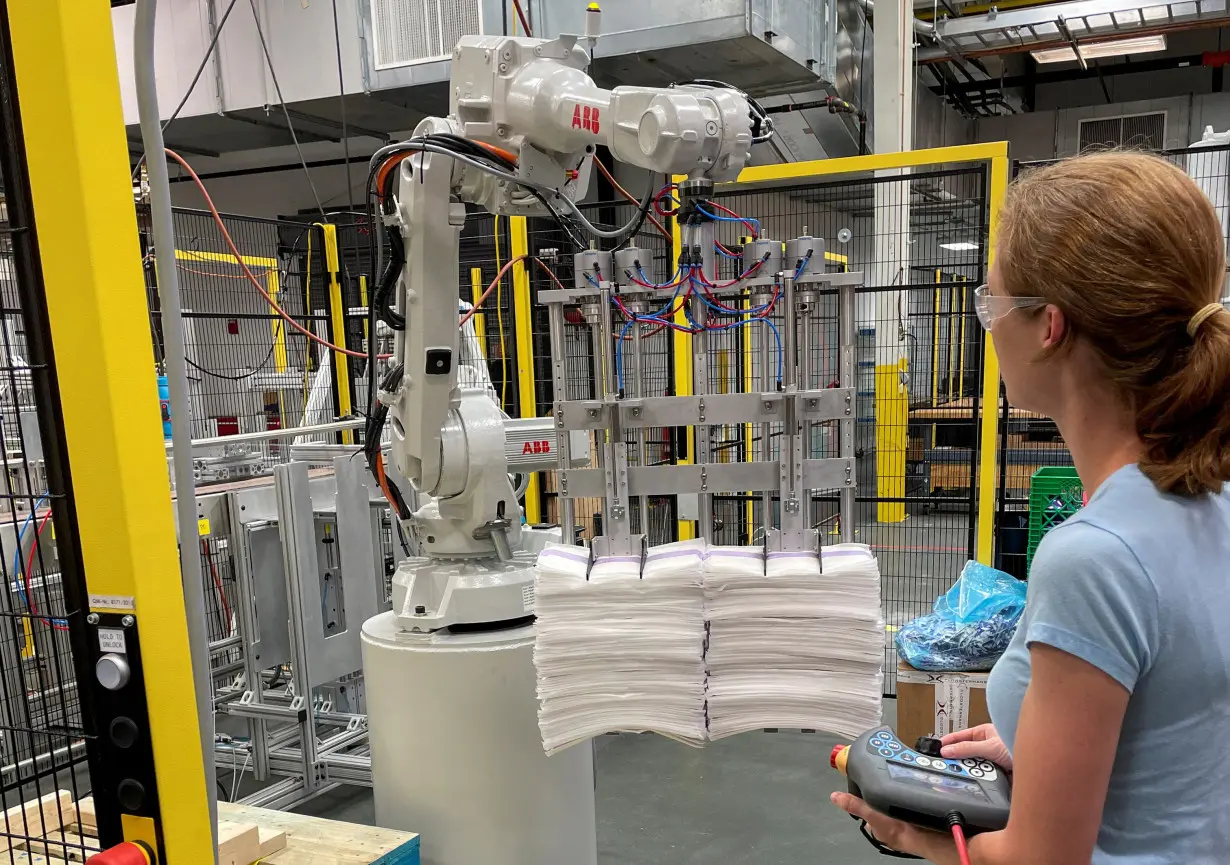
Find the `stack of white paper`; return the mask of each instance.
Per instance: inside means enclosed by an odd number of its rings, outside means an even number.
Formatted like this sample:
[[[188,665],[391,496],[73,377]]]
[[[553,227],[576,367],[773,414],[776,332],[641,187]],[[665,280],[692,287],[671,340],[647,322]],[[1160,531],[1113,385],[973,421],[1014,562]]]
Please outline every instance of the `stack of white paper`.
[[[639,556],[617,556],[595,561],[587,576],[589,550],[550,543],[538,558],[536,581],[537,638],[535,648],[539,703],[539,723],[545,749],[549,754],[601,733],[623,731],[653,731],[696,746],[705,741],[704,603],[702,569],[704,542],[693,542],[652,548],[643,566]]]
[[[822,560],[809,553],[769,553],[767,560],[759,547],[711,548],[705,567],[706,616],[710,627],[707,653],[708,681],[708,728],[711,739],[763,728],[812,729],[854,736],[879,723],[884,652],[878,565],[869,548],[858,543],[823,547]]]

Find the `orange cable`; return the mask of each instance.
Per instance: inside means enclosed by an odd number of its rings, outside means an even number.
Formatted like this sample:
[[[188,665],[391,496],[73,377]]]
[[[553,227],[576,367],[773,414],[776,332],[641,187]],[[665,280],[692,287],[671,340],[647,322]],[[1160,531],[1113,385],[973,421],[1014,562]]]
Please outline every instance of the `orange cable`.
[[[493,291],[513,265],[530,257],[525,254],[512,258],[502,266],[496,276],[483,293],[474,303],[471,309],[460,319],[459,327],[464,327],[469,320],[480,310],[482,304]]]
[[[301,325],[283,310],[263,287],[243,260],[227,228],[202,181],[186,160],[168,147],[165,152],[183,167],[200,191],[226,243],[246,277],[279,316],[309,339],[336,352],[358,358],[367,358],[367,353],[341,347],[321,338],[307,328]]]
[[[538,258],[524,254],[511,259],[503,265],[495,277],[480,296],[473,304],[472,308],[465,313],[460,320],[459,327],[464,327],[468,321],[481,310],[482,304],[495,289],[502,279],[514,265],[528,259],[533,261],[547,273],[560,290],[565,290],[565,287],[551,268]]]
[[[206,187],[188,162],[177,153],[167,148],[166,153],[183,167],[200,191],[225,241],[246,279],[250,282],[280,317],[311,340],[334,351],[354,357],[366,358],[366,353],[343,348],[319,337],[298,323],[282,309],[262,286],[242,258]],[[459,321],[459,330],[480,310],[482,304],[513,265],[531,257],[526,254],[511,259],[506,263],[473,306]],[[560,288],[564,288],[563,284],[549,267],[539,259],[533,258],[535,262],[543,269]],[[382,170],[409,154],[399,154],[387,160]],[[382,359],[390,355],[381,355]]]
[[[560,290],[566,290],[565,287],[553,270],[540,259],[538,258],[534,258],[534,262],[548,275]]]
[[[515,164],[519,161],[517,155],[507,150],[488,143],[472,139],[469,139],[475,144]]]

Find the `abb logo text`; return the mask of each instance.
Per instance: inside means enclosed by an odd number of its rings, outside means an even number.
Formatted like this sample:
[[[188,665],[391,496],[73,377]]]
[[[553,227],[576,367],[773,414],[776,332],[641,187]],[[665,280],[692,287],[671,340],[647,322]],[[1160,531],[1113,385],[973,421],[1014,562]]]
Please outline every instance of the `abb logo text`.
[[[550,440],[539,440],[537,441],[529,441],[524,444],[522,453],[523,455],[536,454],[547,454],[551,453]]]
[[[600,130],[599,109],[588,106],[583,106],[579,105],[574,106],[574,111],[571,126],[575,129],[583,129],[592,133],[598,134]]]

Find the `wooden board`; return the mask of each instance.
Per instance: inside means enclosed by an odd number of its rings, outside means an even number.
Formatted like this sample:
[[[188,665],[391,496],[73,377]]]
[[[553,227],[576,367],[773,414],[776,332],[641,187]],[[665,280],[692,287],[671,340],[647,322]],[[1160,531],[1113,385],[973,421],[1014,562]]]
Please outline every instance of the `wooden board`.
[[[0,852],[8,851],[19,840],[8,836],[13,835],[22,836],[41,837],[48,833],[60,829],[64,822],[67,813],[72,807],[72,793],[61,790],[56,792],[49,793],[37,800],[33,800],[7,809],[0,818],[0,826],[5,827],[5,834],[0,835]]]
[[[958,419],[969,420],[973,407],[973,397],[965,397],[934,407],[915,408],[909,411],[910,420],[943,420]],[[1008,408],[1009,419],[1036,419],[1045,420],[1046,416],[1038,413],[1012,407]],[[980,413],[986,409],[980,405]],[[1002,401],[998,409],[1002,412]]]
[[[258,861],[272,865],[420,865],[419,836],[413,833],[365,826],[223,802],[219,803],[219,860],[222,865],[250,865]],[[94,829],[69,820],[94,816],[93,800],[88,798],[74,805],[70,792],[60,791],[9,809],[10,831],[42,836],[36,841],[0,838],[5,845],[0,860],[13,865],[74,865],[98,848]]]
[[[968,491],[972,476],[969,464],[953,463],[932,463],[930,467],[930,492],[945,491]],[[1009,464],[1005,472],[1006,486],[1009,490],[1029,490],[1032,476],[1042,464]],[[997,487],[999,478],[997,469],[996,478]]]
[[[259,830],[256,824],[249,822],[235,822],[219,819],[218,826],[218,865],[250,865],[261,857]]]
[[[262,859],[269,857],[287,847],[287,837],[285,832],[265,827],[258,827],[260,854]]]
[[[420,865],[419,836],[413,833],[339,822],[292,813],[274,811],[231,803],[219,802],[219,817],[228,821],[253,824],[264,829],[286,834],[286,847],[263,860],[261,865]]]
[[[72,863],[84,862],[87,858],[100,850],[97,838],[84,836],[63,830],[56,830],[45,835],[43,841],[21,842],[21,851],[46,857],[51,861],[60,861]]]
[[[97,829],[97,822],[94,801],[92,796],[81,799],[75,806],[75,818],[73,822],[77,822],[81,827],[96,831]]]

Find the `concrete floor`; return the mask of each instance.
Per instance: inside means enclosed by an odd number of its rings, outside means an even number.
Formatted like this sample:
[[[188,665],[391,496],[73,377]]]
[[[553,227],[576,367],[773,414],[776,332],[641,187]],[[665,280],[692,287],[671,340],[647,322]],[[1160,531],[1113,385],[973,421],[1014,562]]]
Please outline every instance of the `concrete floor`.
[[[757,733],[736,736],[697,750],[654,735],[604,736],[597,750],[598,865],[803,865],[871,865],[885,861],[861,836],[854,821],[828,803],[830,792],[845,788],[845,779],[829,767],[829,755],[837,738],[823,734]],[[375,820],[371,792],[352,788],[336,791],[304,805],[300,811],[333,819],[369,824]],[[885,700],[885,722],[895,721],[895,701]]]

